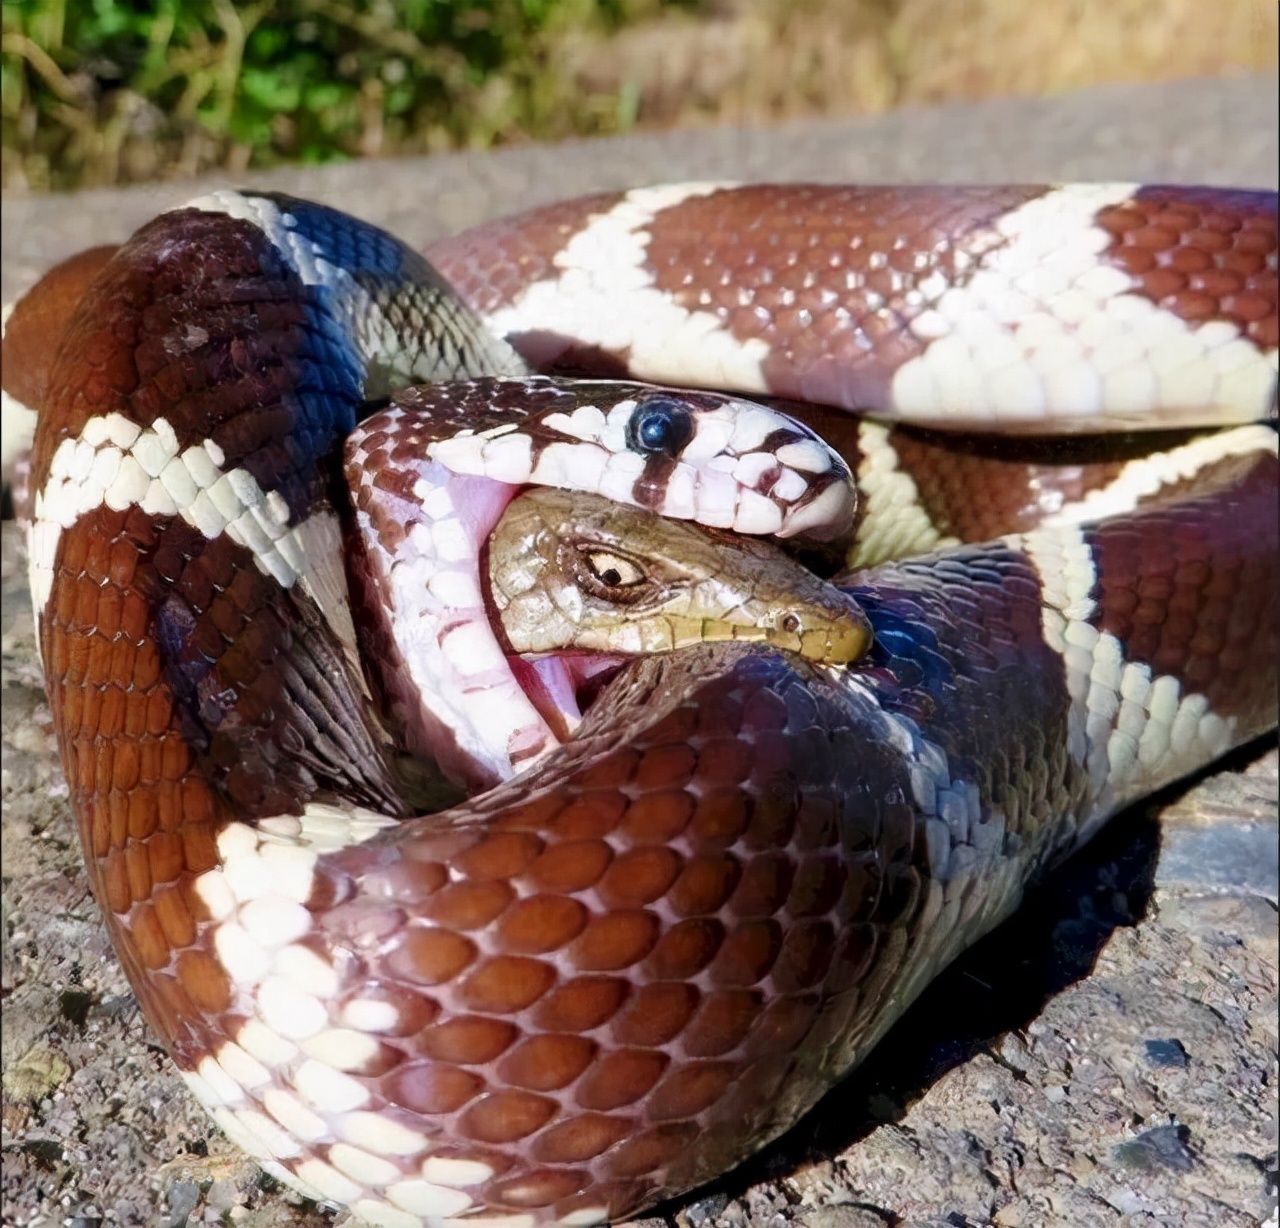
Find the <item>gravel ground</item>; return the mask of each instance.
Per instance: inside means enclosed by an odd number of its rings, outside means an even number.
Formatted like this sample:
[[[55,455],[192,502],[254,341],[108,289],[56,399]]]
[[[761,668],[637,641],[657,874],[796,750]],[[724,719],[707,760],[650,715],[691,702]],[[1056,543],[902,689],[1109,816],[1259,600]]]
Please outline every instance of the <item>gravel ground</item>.
[[[1121,816],[1003,927],[942,976],[867,1063],[784,1140],[714,1188],[654,1219],[681,1228],[978,1228],[1276,1225],[1277,931],[1277,753],[1258,743],[1198,781]],[[144,1025],[103,933],[85,883],[34,654],[31,616],[11,525],[5,524],[0,615],[4,810],[3,1121],[0,1220],[15,1227],[238,1224],[242,1228],[305,1228],[344,1221],[314,1206],[299,1206],[234,1152],[191,1101]],[[327,200],[420,242],[515,208],[579,192],[691,176],[881,181],[1113,178],[1277,185],[1277,79],[1258,77],[1099,89],[1052,99],[1004,101],[765,130],[726,129],[270,174],[252,181]],[[56,259],[91,243],[121,238],[156,211],[208,187],[185,184],[4,201],[3,294],[7,302]]]

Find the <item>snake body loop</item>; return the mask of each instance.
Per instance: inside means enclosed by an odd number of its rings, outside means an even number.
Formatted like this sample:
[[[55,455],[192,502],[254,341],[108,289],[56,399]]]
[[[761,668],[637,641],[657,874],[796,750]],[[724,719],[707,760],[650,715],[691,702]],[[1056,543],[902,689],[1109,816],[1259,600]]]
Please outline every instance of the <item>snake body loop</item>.
[[[5,337],[5,389],[40,408],[32,467],[31,583],[50,703],[92,885],[139,1001],[190,1087],[229,1135],[285,1183],[387,1228],[615,1221],[719,1174],[786,1128],[869,1049],[941,966],[1015,908],[1027,883],[1124,806],[1275,724],[1277,646],[1276,436],[1266,425],[1177,437],[1152,453],[1079,439],[1056,464],[886,424],[812,417],[839,439],[843,461],[799,422],[731,397],[538,380],[529,369],[562,368],[862,408],[932,426],[1009,425],[1015,432],[1248,423],[1275,411],[1277,344],[1275,194],[1125,186],[891,189],[677,185],[567,203],[439,245],[434,270],[383,232],[312,203],[223,192],[157,218],[120,249],[64,270],[17,309]],[[873,645],[845,669],[762,644],[710,643],[625,664],[570,730],[541,732],[522,773],[524,718],[456,702],[454,774],[492,786],[440,814],[410,817],[387,728],[434,733],[405,686],[361,668],[358,623],[391,658],[413,653],[356,600],[420,542],[434,565],[420,610],[483,621],[485,577],[469,555],[527,484],[564,484],[726,530],[843,538],[854,567],[833,581],[871,624]],[[344,562],[341,541],[355,527],[392,561]],[[458,626],[446,616],[433,634],[443,657]],[[352,504],[337,479],[346,439]]]

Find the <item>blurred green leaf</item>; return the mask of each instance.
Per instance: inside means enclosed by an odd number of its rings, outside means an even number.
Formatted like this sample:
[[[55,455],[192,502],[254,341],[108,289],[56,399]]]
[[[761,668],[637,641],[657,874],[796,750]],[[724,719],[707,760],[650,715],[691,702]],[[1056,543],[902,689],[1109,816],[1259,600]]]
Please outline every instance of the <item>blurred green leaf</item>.
[[[241,72],[238,91],[247,102],[252,103],[270,112],[295,110],[300,106],[303,94],[300,83],[283,75],[247,65]]]
[[[247,147],[250,166],[293,159],[315,162],[369,153],[475,146],[512,138],[551,138],[629,128],[635,121],[637,99],[633,86],[608,99],[581,98],[556,80],[555,39],[567,30],[606,33],[669,8],[698,9],[704,0],[322,0],[75,0],[5,0],[3,72],[0,94],[5,180],[40,187],[72,187],[130,175],[131,151],[147,176],[177,160],[190,169],[208,169]]]

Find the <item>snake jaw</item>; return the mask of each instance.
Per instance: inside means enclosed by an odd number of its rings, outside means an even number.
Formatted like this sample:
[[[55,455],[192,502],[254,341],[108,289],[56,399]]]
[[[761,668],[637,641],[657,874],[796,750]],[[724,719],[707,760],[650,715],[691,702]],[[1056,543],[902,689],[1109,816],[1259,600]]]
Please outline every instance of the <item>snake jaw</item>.
[[[679,548],[666,548],[655,573],[652,558],[636,557],[626,533],[563,549],[556,565],[572,578],[549,599],[537,598],[528,541],[509,552],[486,546],[505,509],[523,488],[554,486],[629,505],[629,515],[719,526],[736,534],[824,539],[847,529],[853,515],[853,486],[844,460],[810,429],[773,409],[717,393],[665,390],[611,380],[577,385],[531,375],[513,379],[477,379],[403,389],[360,425],[346,443],[345,464],[354,515],[352,585],[367,594],[357,605],[372,612],[359,630],[365,669],[396,744],[409,753],[431,757],[453,781],[480,789],[512,775],[570,736],[600,678],[550,663],[527,668],[512,663],[522,655],[571,648],[613,657],[659,652],[724,639],[775,644],[815,660],[847,660],[860,640],[843,631],[843,607],[831,628],[814,634],[779,630],[780,611],[801,600],[806,629],[827,597],[787,590],[819,583],[765,545],[741,562],[730,584],[718,576],[729,539],[696,537],[695,565],[686,567]],[[504,580],[514,598],[484,575],[486,549],[516,561]],[[765,580],[768,596],[753,591],[755,564],[791,575],[792,581]],[[513,635],[508,607],[514,600],[526,608],[525,628]]]

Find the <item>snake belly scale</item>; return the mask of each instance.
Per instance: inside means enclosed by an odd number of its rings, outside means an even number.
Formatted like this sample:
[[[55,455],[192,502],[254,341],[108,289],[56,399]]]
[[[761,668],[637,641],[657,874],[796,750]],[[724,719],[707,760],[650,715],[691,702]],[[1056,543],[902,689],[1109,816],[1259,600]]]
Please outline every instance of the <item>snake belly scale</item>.
[[[6,333],[5,390],[38,408],[29,557],[46,683],[90,877],[122,964],[185,1080],[228,1134],[284,1182],[384,1227],[617,1220],[718,1174],[785,1129],[865,1053],[941,966],[1015,907],[1027,882],[1125,805],[1275,724],[1275,433],[1261,425],[1184,439],[1158,453],[1084,461],[1053,478],[1008,459],[988,463],[878,422],[847,429],[837,462],[804,431],[743,409],[642,463],[610,461],[636,443],[634,394],[540,420],[593,449],[583,486],[672,513],[682,464],[697,508],[748,531],[776,532],[792,502],[817,502],[846,461],[863,489],[843,589],[868,617],[875,639],[865,659],[837,670],[763,644],[707,644],[626,664],[564,741],[540,746],[530,766],[439,815],[408,817],[359,660],[336,481],[340,447],[372,398],[393,412],[448,393],[398,391],[425,382],[501,376],[508,391],[548,365],[805,400],[945,426],[999,421],[1016,430],[1244,424],[1274,412],[1276,390],[1275,194],[1163,188],[858,189],[680,185],[570,203],[448,241],[430,254],[441,273],[376,229],[303,201],[223,192],[157,218],[122,248],[65,270],[16,311]],[[524,486],[556,444],[496,445],[506,426],[480,444],[453,442],[449,463],[478,480]],[[1057,498],[1030,516],[1024,494],[1056,483]],[[905,546],[938,553],[886,563]]]

